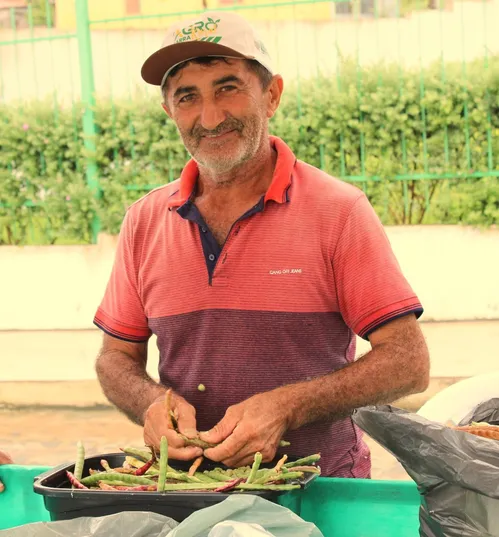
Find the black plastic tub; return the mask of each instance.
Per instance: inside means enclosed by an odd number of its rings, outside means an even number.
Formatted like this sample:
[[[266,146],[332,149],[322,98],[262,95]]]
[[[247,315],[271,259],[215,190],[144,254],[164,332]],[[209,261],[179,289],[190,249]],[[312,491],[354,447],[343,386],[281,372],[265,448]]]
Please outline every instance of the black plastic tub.
[[[180,523],[194,512],[221,502],[230,495],[239,494],[250,494],[257,495],[275,503],[284,494],[289,495],[288,507],[299,515],[301,499],[300,489],[289,491],[236,491],[224,493],[216,493],[212,491],[200,492],[139,492],[72,489],[66,474],[66,470],[73,472],[75,463],[56,467],[36,477],[34,483],[34,491],[44,497],[44,503],[52,521],[67,520],[85,516],[98,517],[125,511],[140,511],[153,512],[170,517]],[[83,477],[89,476],[89,469],[99,469],[101,459],[106,459],[112,467],[122,466],[126,455],[122,453],[113,453],[100,455],[85,459]],[[316,478],[318,474],[306,474],[302,480],[291,482],[300,485],[303,490]],[[169,465],[176,469],[187,471],[191,463],[170,460]],[[221,465],[205,460],[201,466],[199,471],[208,470]],[[274,466],[275,463],[262,464],[262,468]]]

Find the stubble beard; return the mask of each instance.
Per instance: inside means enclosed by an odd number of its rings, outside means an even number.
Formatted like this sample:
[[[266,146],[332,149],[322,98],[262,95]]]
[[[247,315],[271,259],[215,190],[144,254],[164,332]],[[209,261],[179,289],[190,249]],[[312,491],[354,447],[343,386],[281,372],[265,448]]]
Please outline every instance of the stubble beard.
[[[261,145],[263,135],[265,130],[264,123],[258,115],[246,116],[243,121],[232,117],[227,119],[212,131],[208,131],[197,125],[192,129],[178,129],[184,145],[188,152],[198,165],[208,171],[215,180],[220,175],[220,182],[227,182],[227,174],[236,169],[253,158]],[[226,141],[223,137],[219,142],[215,138],[207,143],[203,139],[208,136],[225,133],[233,130],[237,131],[228,135],[230,139]]]

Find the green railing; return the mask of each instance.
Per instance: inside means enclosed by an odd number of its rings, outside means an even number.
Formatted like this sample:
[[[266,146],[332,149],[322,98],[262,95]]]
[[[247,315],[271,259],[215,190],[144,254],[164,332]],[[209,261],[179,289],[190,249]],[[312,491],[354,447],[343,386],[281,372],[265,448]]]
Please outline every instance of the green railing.
[[[349,2],[305,0],[217,6],[215,0],[207,4],[220,10],[235,10],[256,24],[286,82],[282,109],[271,122],[272,132],[283,137],[301,158],[364,189],[385,224],[458,223],[488,225],[499,222],[499,136],[499,37],[493,25],[494,0],[460,1],[431,10],[421,1],[411,4],[406,0],[356,0]],[[27,28],[21,29],[14,8],[10,12],[11,24],[0,41],[1,125],[0,142],[0,244],[26,244],[95,242],[99,230],[116,233],[127,206],[146,192],[177,177],[188,157],[173,126],[159,108],[160,92],[142,83],[139,74],[141,62],[162,41],[162,33],[173,21],[200,13],[202,8],[182,12],[89,18],[89,0],[75,0],[76,33],[68,33],[54,26],[51,2],[43,0],[45,19],[43,26],[36,26],[31,3],[26,14]]]

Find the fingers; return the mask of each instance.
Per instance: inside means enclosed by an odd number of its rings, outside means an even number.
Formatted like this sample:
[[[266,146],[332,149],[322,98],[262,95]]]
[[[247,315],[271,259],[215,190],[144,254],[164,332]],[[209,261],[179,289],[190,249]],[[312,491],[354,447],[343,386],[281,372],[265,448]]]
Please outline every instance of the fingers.
[[[240,420],[240,413],[236,410],[233,409],[236,407],[230,407],[222,420],[218,423],[209,431],[200,433],[200,439],[211,444],[218,444],[222,442],[232,434]]]
[[[205,450],[204,454],[208,458],[216,462],[225,461],[233,462],[242,458],[239,452],[247,445],[247,437],[235,428],[233,432],[219,445],[214,448]]]
[[[175,407],[175,411],[177,412],[176,417],[179,432],[184,435],[188,438],[196,438],[198,435],[196,420],[196,413],[194,407],[186,402],[178,402]]]
[[[231,468],[238,468],[246,466],[251,466],[254,461],[254,453],[246,455],[242,458],[238,458],[238,455],[228,460],[223,460],[223,464]],[[262,462],[268,462],[270,461],[265,461],[262,457]]]
[[[143,436],[145,445],[150,445],[159,450],[162,435],[167,438],[169,448],[168,451],[170,458],[178,460],[190,460],[202,455],[202,449],[195,446],[186,446],[184,441],[175,430],[169,428],[169,423],[163,402],[159,400],[150,406],[146,413]],[[184,424],[186,423],[195,429],[195,413],[189,409],[190,405],[187,403],[179,404],[177,408],[179,415],[179,420],[182,411],[188,420],[184,420]]]
[[[168,444],[168,454],[170,458],[178,460],[190,460],[202,455],[202,449],[195,446],[185,446],[184,440],[174,430],[168,429],[164,430],[153,428],[144,429],[144,439],[145,445],[149,445],[153,446],[157,449],[159,449],[162,435],[166,437]]]
[[[244,466],[251,466],[254,461],[255,453],[260,452],[262,455],[262,462],[270,462],[274,460],[277,449],[268,448],[262,449],[258,449],[258,447],[250,443],[245,443],[243,449],[227,459],[222,459],[220,462],[229,467],[236,468]]]
[[[188,446],[184,447],[178,448],[173,448],[169,447],[168,454],[169,458],[176,460],[185,461],[190,461],[199,457],[203,455],[203,451],[201,448],[193,446]]]

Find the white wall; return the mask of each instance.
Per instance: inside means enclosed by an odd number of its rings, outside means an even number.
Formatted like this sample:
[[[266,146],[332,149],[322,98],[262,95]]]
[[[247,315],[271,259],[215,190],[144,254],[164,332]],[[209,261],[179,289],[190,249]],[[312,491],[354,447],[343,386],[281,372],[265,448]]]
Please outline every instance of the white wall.
[[[116,237],[102,236],[98,245],[90,246],[72,246],[0,247],[0,330],[27,330],[82,329],[92,328],[93,316],[104,291],[113,261]],[[415,226],[411,227],[387,227],[387,232],[403,270],[425,307],[424,321],[499,319],[499,230],[482,231],[455,226]]]

